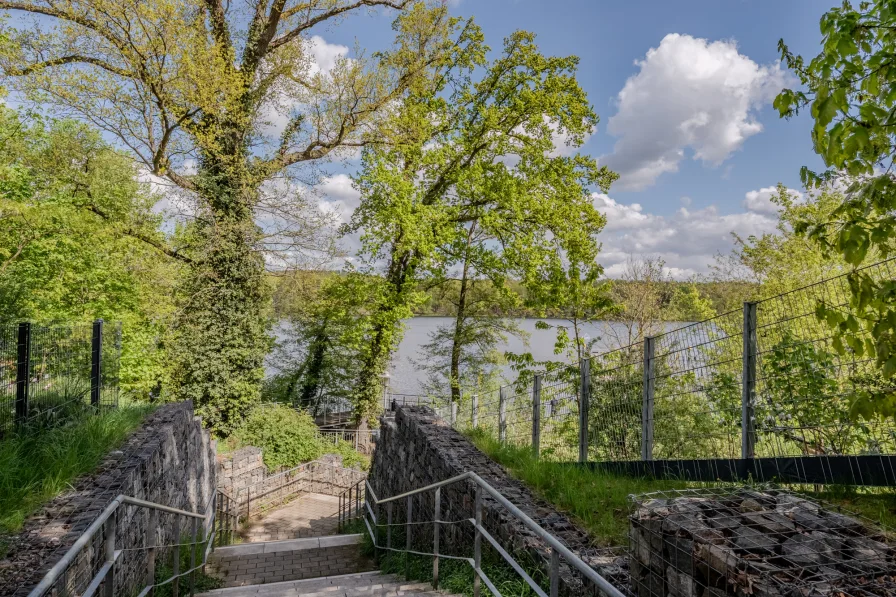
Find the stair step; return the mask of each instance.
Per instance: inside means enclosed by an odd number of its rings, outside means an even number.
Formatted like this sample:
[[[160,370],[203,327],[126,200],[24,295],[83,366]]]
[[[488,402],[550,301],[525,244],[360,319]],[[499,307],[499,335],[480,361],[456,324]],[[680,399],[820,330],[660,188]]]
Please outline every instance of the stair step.
[[[429,583],[418,583],[405,581],[393,575],[376,572],[363,573],[303,580],[218,589],[197,595],[197,597],[411,597],[450,597],[443,593],[435,591]]]

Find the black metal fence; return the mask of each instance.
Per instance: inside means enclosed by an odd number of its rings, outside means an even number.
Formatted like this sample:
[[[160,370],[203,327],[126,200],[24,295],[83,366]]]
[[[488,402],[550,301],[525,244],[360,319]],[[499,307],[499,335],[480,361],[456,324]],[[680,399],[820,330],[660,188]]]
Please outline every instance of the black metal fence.
[[[561,366],[537,375],[522,376],[511,386],[466,400],[455,420],[460,427],[484,427],[505,442],[531,447],[544,459],[597,463],[631,471],[660,472],[709,480],[747,475],[825,482],[851,480],[857,483],[884,484],[896,482],[896,432],[892,420],[856,417],[851,409],[857,397],[894,390],[892,381],[883,378],[867,351],[850,348],[840,351],[830,327],[817,314],[821,306],[849,314],[851,293],[847,274],[760,301],[745,303],[742,309],[646,338],[643,342],[592,356],[576,366]],[[879,280],[894,280],[896,259],[866,267],[862,273]],[[851,340],[852,345],[874,340],[859,330]]]
[[[119,394],[119,375],[121,348],[121,322],[108,323],[98,320],[92,323],[61,326],[45,326],[27,322],[0,326],[0,436],[19,426],[49,426],[61,423],[88,410],[117,406]]]

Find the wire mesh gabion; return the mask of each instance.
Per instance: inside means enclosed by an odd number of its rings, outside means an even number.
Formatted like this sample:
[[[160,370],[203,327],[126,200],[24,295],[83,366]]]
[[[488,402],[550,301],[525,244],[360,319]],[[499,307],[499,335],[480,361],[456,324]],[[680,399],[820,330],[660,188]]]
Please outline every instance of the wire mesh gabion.
[[[841,512],[833,506],[793,493],[777,489],[727,487],[722,488],[663,491],[631,496],[630,541],[631,592],[638,597],[719,597],[751,595],[757,597],[863,597],[896,595],[896,538],[860,516]]]

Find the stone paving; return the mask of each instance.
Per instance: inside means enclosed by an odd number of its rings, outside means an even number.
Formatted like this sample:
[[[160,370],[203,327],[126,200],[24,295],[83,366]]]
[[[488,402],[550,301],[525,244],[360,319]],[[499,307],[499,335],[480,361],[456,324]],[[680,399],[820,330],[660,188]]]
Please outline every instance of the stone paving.
[[[335,535],[337,532],[339,497],[316,493],[307,493],[283,506],[273,509],[252,521],[242,533],[244,541],[253,543]]]

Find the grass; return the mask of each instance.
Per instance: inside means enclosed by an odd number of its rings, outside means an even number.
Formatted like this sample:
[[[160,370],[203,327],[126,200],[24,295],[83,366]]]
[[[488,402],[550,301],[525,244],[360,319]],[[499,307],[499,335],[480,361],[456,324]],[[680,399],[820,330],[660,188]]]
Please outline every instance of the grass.
[[[469,432],[468,436],[480,450],[507,469],[510,474],[524,483],[539,496],[570,516],[578,526],[587,531],[598,546],[628,545],[628,515],[630,507],[629,495],[662,490],[728,486],[732,484],[697,483],[678,480],[662,480],[621,476],[568,464],[537,460],[532,455],[531,448],[503,445],[490,434],[478,430]],[[890,530],[896,528],[896,492],[891,488],[856,488],[829,486],[821,488],[799,486],[791,489],[865,517]]]
[[[152,408],[143,405],[122,407],[96,415],[84,414],[60,427],[13,433],[0,441],[0,535],[18,532],[27,517],[43,504],[69,488],[74,479],[93,470],[110,451],[121,445],[131,431],[139,425]]]
[[[630,508],[629,495],[634,494],[683,487],[681,482],[617,476],[604,472],[566,464],[534,459],[531,448],[503,445],[494,437],[482,431],[471,431],[468,436],[480,450],[507,469],[510,474],[524,483],[540,497],[571,517],[577,525],[588,532],[599,547],[615,546],[627,544],[628,518]]]
[[[183,572],[191,569],[190,560],[191,550],[195,552],[194,556],[196,565],[200,565],[207,543],[196,543],[196,544],[181,546],[179,561],[179,570]],[[220,588],[225,584],[222,580],[204,573],[203,568],[193,571],[194,587],[195,593],[200,593]],[[173,550],[167,560],[156,567],[155,583],[159,583],[167,580],[173,576]],[[173,593],[173,581],[155,588],[153,597],[171,597]],[[190,574],[179,578],[179,594],[183,595],[189,593]],[[189,544],[192,540],[189,535],[184,535],[181,539],[181,544]]]

